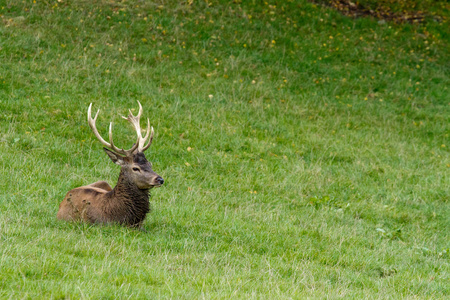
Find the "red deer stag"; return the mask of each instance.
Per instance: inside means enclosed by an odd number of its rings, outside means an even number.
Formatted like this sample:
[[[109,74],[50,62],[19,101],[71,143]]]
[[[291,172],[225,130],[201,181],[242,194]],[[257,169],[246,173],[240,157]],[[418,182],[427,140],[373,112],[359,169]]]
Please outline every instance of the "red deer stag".
[[[122,117],[132,124],[137,133],[137,141],[130,150],[120,149],[114,145],[112,135],[112,122],[109,127],[109,144],[99,134],[95,124],[99,111],[92,120],[91,112],[92,102],[88,109],[88,122],[97,139],[105,146],[104,150],[113,162],[121,166],[121,170],[117,184],[113,190],[106,181],[99,181],[86,186],[79,187],[69,191],[60,205],[57,215],[59,219],[70,221],[83,221],[91,223],[117,223],[134,227],[140,227],[150,209],[149,198],[149,189],[161,186],[164,182],[163,178],[153,171],[151,163],[147,161],[143,151],[149,148],[152,142],[154,133],[149,121],[145,137],[141,137],[140,118],[142,114],[142,107],[138,100],[139,108],[138,116],[134,116],[130,111],[128,118]]]

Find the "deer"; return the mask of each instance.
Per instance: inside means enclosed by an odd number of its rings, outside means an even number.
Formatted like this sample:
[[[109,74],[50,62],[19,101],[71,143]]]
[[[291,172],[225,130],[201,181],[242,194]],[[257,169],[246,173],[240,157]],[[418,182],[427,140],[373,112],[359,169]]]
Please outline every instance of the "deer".
[[[116,185],[113,189],[106,181],[99,181],[88,185],[75,188],[69,191],[60,205],[57,215],[57,219],[68,221],[80,221],[93,224],[97,223],[101,224],[116,223],[127,226],[140,228],[147,214],[150,210],[149,193],[152,188],[160,187],[164,183],[164,179],[152,170],[152,165],[146,158],[143,152],[150,147],[153,140],[154,132],[153,127],[150,128],[150,122],[147,118],[147,131],[143,138],[140,125],[140,119],[142,115],[142,105],[138,100],[139,112],[135,117],[129,109],[129,117],[121,117],[131,123],[137,134],[137,139],[133,146],[128,150],[121,149],[114,145],[112,134],[112,121],[109,126],[109,143],[103,139],[96,128],[96,122],[100,109],[93,119],[91,114],[92,102],[88,107],[88,123],[95,136],[103,146],[106,153],[113,162],[121,167],[120,174]]]

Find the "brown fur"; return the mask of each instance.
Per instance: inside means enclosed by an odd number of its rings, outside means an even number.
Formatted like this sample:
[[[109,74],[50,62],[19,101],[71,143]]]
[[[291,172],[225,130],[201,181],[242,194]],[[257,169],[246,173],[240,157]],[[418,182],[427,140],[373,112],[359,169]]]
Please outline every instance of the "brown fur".
[[[129,157],[121,157],[105,149],[112,160],[122,166],[119,178],[116,186],[113,190],[110,185],[104,181],[99,181],[89,185],[76,188],[69,191],[60,205],[57,218],[68,221],[82,221],[90,223],[117,223],[134,227],[141,225],[150,209],[149,198],[149,189],[159,186],[163,183],[163,179],[153,171],[150,164],[146,159],[143,153],[136,153]],[[134,170],[139,168],[139,172]]]

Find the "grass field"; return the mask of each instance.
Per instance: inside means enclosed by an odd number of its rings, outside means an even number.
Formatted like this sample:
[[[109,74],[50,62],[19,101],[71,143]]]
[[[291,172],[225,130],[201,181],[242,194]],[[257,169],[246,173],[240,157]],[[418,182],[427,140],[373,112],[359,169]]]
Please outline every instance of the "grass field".
[[[325,6],[304,1],[153,1],[60,1],[0,1],[0,299],[155,299],[301,299],[305,298],[386,299],[445,299],[450,293],[450,154],[449,5],[444,1],[428,1],[426,22],[418,24],[398,24],[370,18],[351,19]],[[148,215],[142,231],[118,226],[95,226],[57,221],[56,212],[67,190],[103,179],[114,185],[120,169],[110,161],[87,124],[87,105],[102,109],[96,125],[105,137],[109,120],[114,120],[115,143],[128,148],[135,138],[131,127],[119,117],[136,106],[139,99],[157,134],[146,156],[167,183],[152,192],[152,213]]]

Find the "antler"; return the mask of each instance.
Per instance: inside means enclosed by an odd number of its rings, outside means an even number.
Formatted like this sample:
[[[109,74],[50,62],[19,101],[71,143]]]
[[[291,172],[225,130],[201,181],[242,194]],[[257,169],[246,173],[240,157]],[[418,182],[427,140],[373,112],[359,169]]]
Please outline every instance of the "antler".
[[[129,121],[134,127],[136,131],[138,139],[138,142],[135,144],[138,144],[138,152],[143,152],[150,147],[151,144],[153,139],[154,133],[153,127],[150,127],[150,124],[149,119],[147,119],[148,123],[147,127],[147,131],[145,137],[142,137],[142,135],[140,125],[140,118],[142,115],[142,107],[139,101],[137,101],[139,105],[139,111],[137,116],[134,116],[131,111],[132,110],[129,110],[130,114],[126,117],[121,117]],[[150,138],[148,143],[146,146],[145,143],[149,137],[149,133],[150,134]]]
[[[109,143],[104,140],[97,131],[95,123],[100,110],[98,110],[94,118],[92,120],[91,110],[92,106],[92,102],[88,109],[88,121],[89,125],[97,138],[105,147],[107,147],[112,150],[118,154],[122,154],[126,156],[128,156],[134,152],[139,146],[140,136],[140,131],[138,134],[138,139],[131,149],[127,150],[117,148],[114,144],[113,142],[112,133],[112,122],[110,123],[109,130]]]

